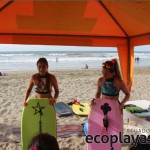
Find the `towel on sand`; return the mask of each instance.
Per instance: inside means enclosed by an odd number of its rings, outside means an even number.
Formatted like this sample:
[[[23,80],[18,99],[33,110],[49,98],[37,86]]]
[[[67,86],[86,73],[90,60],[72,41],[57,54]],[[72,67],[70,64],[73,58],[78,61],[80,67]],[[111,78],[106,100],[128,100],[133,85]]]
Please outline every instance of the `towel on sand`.
[[[130,112],[132,112],[136,110],[144,110],[140,107],[135,106],[133,107],[126,107],[125,109]]]
[[[142,118],[149,117],[150,116],[150,112],[144,112],[142,113],[135,113],[135,115]]]

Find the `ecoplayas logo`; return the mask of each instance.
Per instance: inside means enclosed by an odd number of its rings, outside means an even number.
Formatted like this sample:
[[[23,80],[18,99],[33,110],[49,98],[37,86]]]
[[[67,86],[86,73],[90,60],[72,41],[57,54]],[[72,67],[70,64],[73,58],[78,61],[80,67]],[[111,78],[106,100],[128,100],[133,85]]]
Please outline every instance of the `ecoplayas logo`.
[[[121,133],[120,131],[118,136],[116,135],[94,135],[96,136],[88,135],[86,137],[86,142],[89,144],[94,142],[98,144],[103,143],[103,144],[108,143],[110,143],[110,147],[113,147],[113,144],[118,143],[118,142],[122,144],[123,143],[127,144],[132,143],[135,145],[133,146],[137,146],[138,143],[145,144],[150,144],[150,135],[147,139],[146,135],[123,135],[122,132]]]

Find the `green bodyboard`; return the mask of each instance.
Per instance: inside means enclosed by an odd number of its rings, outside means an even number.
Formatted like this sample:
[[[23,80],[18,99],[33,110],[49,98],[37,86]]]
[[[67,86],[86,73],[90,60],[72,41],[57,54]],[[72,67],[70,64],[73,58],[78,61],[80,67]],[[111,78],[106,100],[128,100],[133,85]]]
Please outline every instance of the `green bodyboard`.
[[[28,102],[28,105],[27,106],[23,108],[22,114],[21,129],[21,134],[22,150],[28,150],[29,143],[30,143],[33,137],[40,133],[48,133],[54,136],[55,138],[57,135],[57,129],[56,118],[56,114],[53,106],[49,104],[49,102],[47,98],[41,98],[39,99],[30,99],[26,102]]]

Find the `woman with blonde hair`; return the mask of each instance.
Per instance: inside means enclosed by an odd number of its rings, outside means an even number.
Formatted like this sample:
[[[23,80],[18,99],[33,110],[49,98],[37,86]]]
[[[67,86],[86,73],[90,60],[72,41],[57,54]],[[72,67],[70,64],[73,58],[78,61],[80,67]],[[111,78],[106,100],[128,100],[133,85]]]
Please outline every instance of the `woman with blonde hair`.
[[[108,141],[107,142],[108,138],[115,137],[119,139],[119,136],[123,129],[123,120],[122,111],[123,107],[127,100],[129,100],[130,94],[128,87],[126,85],[122,79],[121,76],[118,63],[116,59],[112,59],[112,60],[102,63],[102,72],[103,76],[98,79],[97,87],[97,91],[95,97],[96,98],[91,101],[91,111],[88,118],[88,135],[91,135],[95,137],[94,139],[95,139],[100,136],[102,137],[106,137],[107,135],[106,141],[100,142],[96,140],[96,142],[91,144],[88,144],[88,150],[95,149],[93,150],[98,150],[103,149],[108,150],[112,149],[117,150],[121,150],[121,143],[117,142],[117,140],[115,144],[110,143],[113,141]],[[120,103],[119,98],[119,94],[121,90],[125,95],[122,101]]]
[[[99,78],[98,80],[96,96],[95,96],[96,98],[109,99],[117,100],[118,102],[119,96],[119,92],[122,91],[125,95],[125,96],[121,103],[120,102],[120,107],[121,111],[123,109],[123,105],[129,100],[130,95],[128,87],[126,85],[122,79],[121,74],[120,72],[118,63],[116,59],[112,59],[111,61],[107,61],[103,63],[102,64],[102,71],[103,77]],[[94,104],[94,98],[91,103]]]

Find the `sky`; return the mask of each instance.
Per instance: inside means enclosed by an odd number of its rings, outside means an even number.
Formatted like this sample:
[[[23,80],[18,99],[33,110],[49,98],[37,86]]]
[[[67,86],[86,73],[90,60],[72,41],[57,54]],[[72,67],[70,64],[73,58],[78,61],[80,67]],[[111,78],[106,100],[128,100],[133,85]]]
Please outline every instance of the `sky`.
[[[57,46],[41,45],[25,45],[9,44],[0,44],[0,51],[62,51],[60,50],[65,51],[92,51],[90,50],[99,51],[104,51],[104,50],[108,51],[113,50],[111,51],[116,51],[117,49],[118,48],[108,47],[110,48],[106,47],[89,47],[73,46]],[[138,51],[150,51],[150,45],[145,45],[147,46],[141,46],[135,47],[135,52]]]

